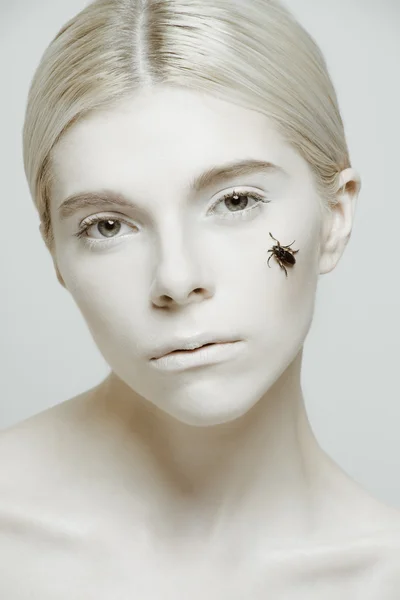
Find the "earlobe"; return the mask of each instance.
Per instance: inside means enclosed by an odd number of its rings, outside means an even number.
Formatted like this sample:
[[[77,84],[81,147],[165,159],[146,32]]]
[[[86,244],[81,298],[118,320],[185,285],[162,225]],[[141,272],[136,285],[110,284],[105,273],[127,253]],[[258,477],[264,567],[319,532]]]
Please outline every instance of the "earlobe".
[[[321,239],[320,274],[325,274],[333,270],[338,263],[343,253],[350,238],[353,226],[356,206],[359,192],[361,188],[361,181],[357,172],[352,168],[346,168],[340,175],[337,196],[337,202],[323,218]]]

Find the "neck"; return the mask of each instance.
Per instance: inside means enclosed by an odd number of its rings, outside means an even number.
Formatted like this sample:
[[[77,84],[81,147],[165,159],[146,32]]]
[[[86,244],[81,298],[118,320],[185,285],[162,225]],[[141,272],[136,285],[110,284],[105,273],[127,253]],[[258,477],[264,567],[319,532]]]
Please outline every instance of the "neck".
[[[242,541],[250,535],[253,540],[255,534],[283,543],[309,537],[319,528],[318,519],[321,512],[320,490],[326,486],[326,476],[334,470],[333,463],[319,447],[309,424],[300,383],[301,351],[293,362],[279,379],[247,414],[231,422],[209,427],[195,427],[177,421],[136,394],[113,373],[101,384],[101,403],[97,400],[93,407],[107,428],[102,430],[103,445],[105,431],[114,448],[115,441],[124,447],[124,456],[136,478],[131,484],[137,494],[140,479],[139,492],[147,505],[154,507],[153,527],[168,539],[180,539],[223,540],[226,546],[227,531],[236,537],[239,529]]]

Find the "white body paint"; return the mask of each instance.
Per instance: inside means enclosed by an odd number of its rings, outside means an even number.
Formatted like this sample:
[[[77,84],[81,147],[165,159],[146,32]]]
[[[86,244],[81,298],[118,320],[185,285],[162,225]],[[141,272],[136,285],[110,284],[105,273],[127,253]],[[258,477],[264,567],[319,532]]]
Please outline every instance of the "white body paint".
[[[51,203],[56,245],[54,258],[58,276],[75,301],[112,373],[99,386],[3,432],[0,438],[1,481],[0,508],[0,597],[15,600],[197,599],[392,600],[400,598],[399,512],[378,502],[357,485],[320,449],[307,420],[301,386],[302,347],[312,320],[318,277],[336,267],[351,233],[356,197],[345,189],[331,218],[320,212],[310,168],[261,114],[186,90],[161,89],[141,93],[112,110],[99,113],[73,126],[60,141],[54,153],[56,183]],[[189,356],[156,366],[149,358],[162,343],[207,331],[241,340],[232,353],[194,365]],[[282,167],[288,175],[257,174],[238,177],[217,187],[190,194],[186,188],[190,179],[210,166],[245,158],[268,160]],[[125,194],[140,210],[86,208],[63,222],[56,212],[67,195],[104,188]],[[232,190],[262,193],[268,200],[250,212],[248,219],[223,219],[230,204],[220,204],[216,215],[209,209],[224,194]],[[84,218],[98,214],[126,222],[106,249],[99,225],[90,226],[90,236],[99,242],[92,251],[74,236]],[[269,231],[285,246],[295,240],[296,264],[285,274],[274,258],[266,265],[272,242]],[[360,180],[353,168],[342,172],[342,185]]]

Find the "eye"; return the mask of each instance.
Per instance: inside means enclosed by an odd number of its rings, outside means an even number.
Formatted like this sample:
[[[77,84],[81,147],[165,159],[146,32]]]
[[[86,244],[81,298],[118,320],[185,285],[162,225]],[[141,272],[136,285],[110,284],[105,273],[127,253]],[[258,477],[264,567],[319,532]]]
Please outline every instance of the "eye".
[[[116,219],[115,217],[99,216],[90,217],[83,222],[81,228],[75,235],[79,238],[84,238],[89,230],[97,224],[97,231],[101,234],[101,238],[93,238],[99,240],[106,238],[115,238],[120,231],[123,225],[131,229],[134,227],[127,222],[121,219]]]
[[[247,190],[239,191],[234,190],[226,194],[213,205],[210,212],[213,214],[217,214],[223,218],[247,218],[247,214],[255,208],[257,208],[260,202],[267,202],[267,200],[261,195],[256,192]],[[228,212],[224,211],[220,212],[217,208],[220,207],[224,207],[228,208]],[[254,203],[248,208],[250,198]]]

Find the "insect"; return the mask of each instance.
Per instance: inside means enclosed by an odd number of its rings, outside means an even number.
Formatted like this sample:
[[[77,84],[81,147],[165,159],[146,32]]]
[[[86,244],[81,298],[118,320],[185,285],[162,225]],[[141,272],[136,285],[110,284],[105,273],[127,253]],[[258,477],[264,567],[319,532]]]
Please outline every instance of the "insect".
[[[277,245],[275,245],[267,252],[272,252],[267,262],[268,266],[271,268],[269,264],[270,259],[274,256],[281,267],[285,272],[287,278],[287,271],[284,265],[284,263],[288,266],[293,266],[296,262],[294,255],[300,250],[293,250],[289,247],[295,242],[295,240],[290,244],[286,246],[282,246],[279,241],[274,238],[270,232],[269,234],[273,240],[274,239],[277,243]]]

